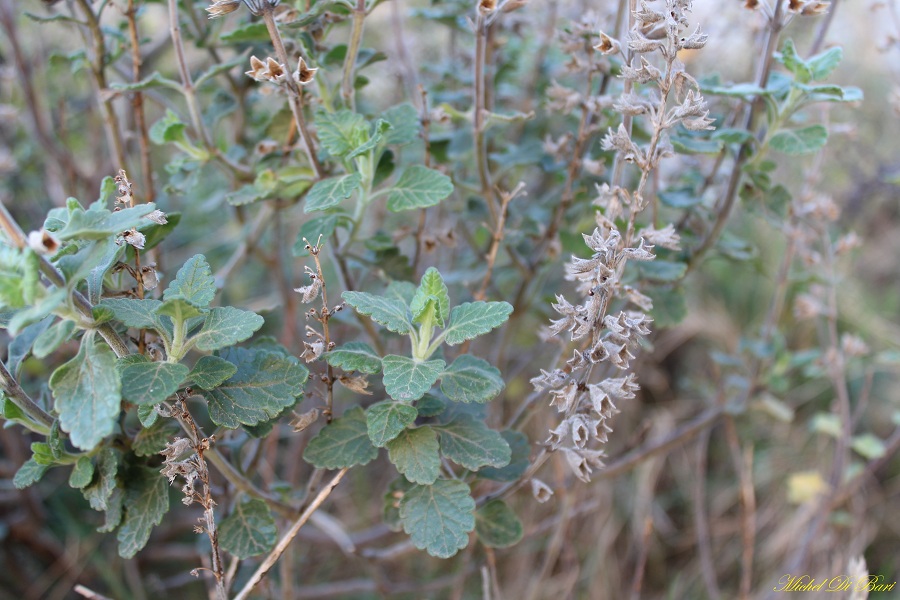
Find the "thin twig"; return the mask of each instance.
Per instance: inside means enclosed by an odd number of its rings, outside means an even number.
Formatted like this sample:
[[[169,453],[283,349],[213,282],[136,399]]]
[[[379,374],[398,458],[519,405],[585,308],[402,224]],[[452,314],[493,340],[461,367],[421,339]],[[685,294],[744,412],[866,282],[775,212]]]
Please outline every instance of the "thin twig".
[[[284,535],[273,550],[251,577],[249,581],[234,598],[234,600],[245,600],[262,579],[275,564],[301,528],[309,519],[312,514],[329,496],[349,469],[345,468],[338,472],[332,480],[325,486]]]
[[[501,201],[499,214],[497,218],[490,248],[487,255],[487,266],[485,274],[478,290],[474,295],[474,300],[484,300],[493,272],[499,247],[504,237],[504,229],[509,205],[511,201],[525,189],[525,182],[520,182],[511,192],[501,192]]]
[[[289,105],[309,162],[315,173],[317,179],[323,178],[324,171],[316,155],[315,145],[303,114],[303,95],[302,88],[297,84],[289,73],[285,80],[285,84],[288,90],[288,97]],[[278,59],[284,66],[285,71],[290,71],[290,63],[274,14],[275,7],[268,2],[264,2],[262,15]]]
[[[693,478],[694,482],[694,504],[695,526],[698,552],[703,580],[706,588],[707,596],[712,600],[717,600],[722,597],[716,577],[716,572],[710,542],[709,522],[706,506],[706,492],[709,442],[711,434],[711,428],[706,428],[699,435],[696,447],[697,465]]]

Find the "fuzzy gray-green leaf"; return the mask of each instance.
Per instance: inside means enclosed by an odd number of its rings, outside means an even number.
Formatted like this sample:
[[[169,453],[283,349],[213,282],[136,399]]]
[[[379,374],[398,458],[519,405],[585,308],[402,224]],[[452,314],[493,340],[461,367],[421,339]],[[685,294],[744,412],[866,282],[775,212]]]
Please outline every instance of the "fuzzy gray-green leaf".
[[[430,390],[441,374],[446,364],[443,360],[433,360],[422,362],[418,362],[409,357],[394,355],[388,355],[382,360],[383,372],[383,383],[389,396],[396,400],[409,402],[417,400]]]
[[[453,480],[440,480],[429,486],[416,486],[405,492],[400,503],[400,516],[403,527],[417,548],[426,550],[430,555],[441,558],[449,558],[467,545],[469,532],[475,528],[475,502],[472,498],[468,487],[464,482]]]
[[[215,282],[209,265],[205,257],[201,254],[197,254],[186,261],[177,274],[175,280],[171,282],[164,292],[163,300],[182,299],[199,308],[207,308],[212,301],[216,292]]]
[[[429,300],[434,302],[434,323],[443,328],[449,315],[449,296],[448,289],[437,269],[433,267],[429,267],[424,274],[418,287],[410,303],[410,309],[414,322],[420,322],[426,310]]]
[[[69,483],[70,487],[77,489],[82,489],[91,483],[94,473],[94,466],[90,456],[80,456],[76,462],[70,474]]]
[[[382,297],[364,292],[351,292],[342,293],[342,298],[359,313],[366,316],[396,333],[406,334],[413,330],[410,313],[407,305],[398,299]]]
[[[217,356],[210,355],[201,357],[188,375],[188,378],[199,387],[205,390],[211,390],[216,387],[236,373],[237,367],[230,362]]]
[[[115,367],[116,357],[106,344],[95,344],[93,335],[85,335],[78,353],[74,358],[57,368],[51,376],[49,383],[63,430],[69,433],[72,444],[83,450],[92,450],[108,435],[112,433],[120,411],[121,395],[121,382]]]
[[[168,486],[165,478],[155,468],[135,467],[129,471],[126,481],[125,504],[125,514],[117,536],[119,543],[118,552],[122,558],[131,558],[144,547],[149,538],[154,526],[159,525],[169,508]]]
[[[125,326],[141,329],[161,329],[161,323],[156,313],[163,302],[153,299],[130,299],[119,298],[115,299],[103,299],[98,306],[106,307],[112,310],[116,320],[121,321]]]
[[[475,515],[476,521],[475,529],[479,539],[488,547],[503,548],[511,546],[519,542],[524,534],[523,525],[513,510],[503,500],[492,500],[477,511]]]
[[[361,407],[357,406],[345,412],[343,416],[326,425],[310,442],[303,454],[303,459],[317,468],[336,469],[367,464],[377,456],[378,451],[370,440],[367,431],[366,417]]]
[[[437,204],[453,192],[453,184],[449,177],[437,171],[421,165],[415,165],[406,169],[400,178],[390,191],[387,198],[387,209],[393,212],[429,207]]]
[[[370,440],[377,447],[382,447],[395,438],[405,429],[414,422],[418,415],[417,409],[410,405],[390,400],[386,400],[370,406],[366,411],[367,429]]]
[[[323,355],[326,361],[332,367],[338,367],[347,372],[355,371],[372,374],[380,372],[382,368],[381,357],[367,344],[363,342],[349,342]]]
[[[217,307],[210,310],[200,331],[191,339],[196,348],[203,351],[212,351],[239,343],[247,339],[263,325],[264,319],[256,313],[231,307]]]
[[[308,213],[316,211],[323,211],[338,205],[343,200],[348,198],[360,187],[362,179],[360,175],[356,173],[326,179],[320,181],[313,186],[307,194],[304,206],[304,212]]]
[[[232,347],[221,353],[221,357],[235,365],[237,369],[234,375],[214,389],[201,392],[209,404],[210,419],[217,425],[233,429],[242,425],[255,425],[269,420],[280,414],[285,407],[293,405],[301,394],[309,373],[307,369],[294,358],[271,352],[244,348]]]
[[[799,155],[811,153],[820,149],[827,143],[828,131],[823,125],[813,125],[799,129],[782,130],[773,135],[769,142],[772,149],[788,155]]]
[[[122,397],[134,404],[158,404],[176,392],[180,384],[188,375],[189,369],[185,365],[165,362],[140,362],[138,363],[130,364],[121,369],[122,391]]]
[[[450,423],[437,427],[439,435],[442,454],[449,459],[465,468],[473,471],[486,466],[498,468],[505,466],[510,462],[511,451],[509,446],[500,433],[489,428],[482,422],[467,416],[459,416]]]
[[[410,482],[429,485],[436,481],[440,473],[440,461],[439,446],[433,429],[429,426],[424,426],[413,429],[403,429],[398,436],[386,444],[389,459]]]
[[[218,528],[219,540],[222,548],[237,558],[244,559],[270,551],[276,542],[277,536],[276,523],[264,501],[257,499],[251,499],[240,503],[235,506],[234,512],[221,522]]]
[[[503,324],[509,317],[514,309],[508,302],[474,302],[457,305],[450,313],[450,324],[444,333],[446,344],[455,345],[486,333]]]
[[[492,366],[484,360],[468,354],[464,354],[457,357],[454,361],[441,375],[441,390],[451,401],[469,403],[473,402],[480,403],[487,402],[496,396],[505,386],[499,370]]]

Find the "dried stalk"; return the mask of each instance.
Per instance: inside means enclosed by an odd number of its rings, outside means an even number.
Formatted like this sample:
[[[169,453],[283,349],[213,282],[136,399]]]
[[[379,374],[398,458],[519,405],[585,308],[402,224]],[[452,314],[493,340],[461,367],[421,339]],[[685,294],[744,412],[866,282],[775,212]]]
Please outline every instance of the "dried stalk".
[[[286,532],[273,550],[254,573],[246,584],[233,600],[246,600],[251,592],[261,581],[278,560],[302,527],[329,496],[349,469],[345,468],[338,472],[332,480],[326,485]]]

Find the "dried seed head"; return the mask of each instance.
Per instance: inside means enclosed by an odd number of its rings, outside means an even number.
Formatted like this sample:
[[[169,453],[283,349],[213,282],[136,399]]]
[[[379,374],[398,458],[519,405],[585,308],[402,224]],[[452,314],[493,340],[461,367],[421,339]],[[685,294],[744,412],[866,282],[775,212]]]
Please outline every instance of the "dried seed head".
[[[373,393],[368,388],[369,383],[366,377],[361,375],[355,376],[344,376],[339,377],[338,382],[352,391],[364,395],[370,395]]]
[[[478,9],[481,14],[486,15],[493,13],[497,7],[497,0],[479,0],[478,5]]]
[[[319,417],[319,408],[314,408],[298,416],[290,423],[294,432],[301,432],[314,423]]]
[[[145,236],[134,228],[121,234],[124,241],[128,244],[139,250],[144,248],[146,240]]]
[[[209,14],[210,19],[221,17],[237,10],[241,4],[241,0],[217,0],[205,9]]]
[[[621,46],[619,42],[602,31],[599,34],[600,42],[592,48],[605,55],[613,55],[619,53],[621,50]]]
[[[27,245],[36,253],[40,255],[52,255],[56,253],[61,246],[61,242],[45,229],[30,232],[27,237]]]
[[[308,67],[303,57],[300,57],[299,60],[297,70],[294,71],[293,76],[295,82],[302,86],[305,86],[313,82],[315,74],[318,70],[318,68],[312,68]]]
[[[530,480],[533,497],[540,503],[546,503],[554,493],[550,487],[539,479],[534,478]]]

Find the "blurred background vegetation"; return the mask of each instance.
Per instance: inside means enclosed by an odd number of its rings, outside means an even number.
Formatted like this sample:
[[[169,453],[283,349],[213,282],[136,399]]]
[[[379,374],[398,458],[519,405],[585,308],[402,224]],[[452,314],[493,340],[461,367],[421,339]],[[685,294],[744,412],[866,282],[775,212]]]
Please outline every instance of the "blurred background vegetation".
[[[786,571],[819,505],[817,494],[827,482],[834,447],[833,390],[821,361],[823,352],[816,323],[794,318],[793,299],[823,277],[795,264],[778,333],[765,348],[753,346],[770,304],[785,240],[764,213],[750,202],[736,209],[722,243],[684,282],[685,312],[657,315],[651,343],[634,366],[643,390],[617,417],[606,453],[617,460],[670,437],[678,442],[581,483],[557,460],[539,474],[557,493],[544,505],[523,491],[510,500],[525,524],[525,538],[516,547],[493,550],[473,545],[450,560],[436,560],[402,545],[402,538],[381,524],[381,496],[391,481],[390,469],[354,469],[330,501],[324,522],[303,530],[265,593],[292,598],[481,598],[481,566],[493,565],[502,598],[693,598],[738,597],[748,500],[752,500],[754,554],[751,597],[763,597]],[[900,24],[896,2],[864,3],[832,0],[833,16],[792,20],[784,34],[805,51],[829,18],[826,45],[841,45],[846,56],[830,81],[863,89],[866,99],[858,105],[816,108],[807,117],[828,123],[832,138],[817,159],[786,157],[772,176],[798,194],[812,172],[813,188],[832,197],[841,210],[836,229],[856,232],[862,245],[839,261],[839,328],[864,340],[870,351],[850,362],[846,379],[855,403],[855,442],[847,477],[857,477],[809,546],[809,575],[847,574],[849,558],[864,555],[870,573],[900,579],[900,462],[896,458],[900,420],[900,186]],[[127,165],[139,194],[143,185],[135,152],[120,166],[104,136],[102,102],[108,99],[131,136],[135,130],[129,94],[95,89],[89,70],[95,49],[79,3],[0,0],[0,197],[26,229],[38,229],[47,210],[74,196],[86,203],[95,200],[100,180]],[[24,492],[12,488],[12,475],[29,456],[27,436],[15,427],[0,430],[0,598],[71,598],[78,582],[116,598],[204,598],[207,588],[188,572],[208,559],[205,539],[191,532],[198,510],[180,506],[173,491],[173,509],[135,560],[119,559],[114,540],[95,531],[102,518],[55,470]],[[180,212],[180,222],[155,256],[160,273],[171,274],[187,257],[202,251],[218,273],[227,273],[223,302],[263,313],[265,330],[298,350],[302,319],[285,318],[283,294],[271,269],[285,269],[287,282],[300,286],[304,261],[291,253],[305,216],[290,200],[277,201],[251,252],[237,253],[242,243],[257,236],[260,204],[232,207],[225,197],[244,184],[220,165],[191,163],[168,144],[151,147],[155,200],[166,213]],[[525,181],[529,196],[514,202],[505,243],[527,249],[558,198],[565,167],[546,152],[545,140],[576,129],[579,117],[548,110],[546,92],[554,81],[574,86],[559,33],[582,21],[611,32],[617,2],[533,1],[501,20],[492,37],[493,105],[503,112],[535,115],[506,125],[491,139],[492,163],[507,181]],[[401,101],[418,101],[417,83],[427,89],[430,106],[445,113],[431,128],[430,152],[456,180],[474,179],[470,132],[455,112],[470,109],[473,36],[465,20],[475,14],[472,2],[381,2],[368,17],[363,49],[372,62],[360,70],[358,111],[372,116]],[[480,281],[479,265],[471,250],[490,238],[483,205],[469,193],[427,215],[433,250],[414,266],[415,219],[378,214],[356,266],[363,282],[382,278],[417,279],[426,265],[438,263],[457,298]],[[549,317],[554,294],[567,287],[560,265],[570,252],[582,252],[580,234],[593,228],[593,184],[606,178],[586,176],[566,217],[559,246],[516,309],[517,320],[485,348],[503,372],[508,387],[492,408],[491,421],[505,423],[532,389],[529,382],[558,350],[536,336]],[[263,93],[244,73],[244,63],[198,89],[205,121],[230,159],[261,165],[260,142],[283,142],[289,116],[280,97]],[[711,38],[705,49],[682,57],[693,76],[751,81],[765,19],[736,2],[700,2],[692,17]],[[247,11],[214,22],[205,20],[206,3],[186,1],[181,8],[191,67],[197,74],[216,61],[270,53],[267,39],[251,33]],[[294,434],[286,424],[259,446],[259,478],[272,489],[302,487],[311,469],[298,459],[310,433]],[[678,430],[727,393],[750,359],[767,365],[748,409],[683,438]],[[145,76],[154,71],[176,79],[165,3],[146,0],[139,4]],[[104,6],[102,20],[110,83],[132,81],[123,0]],[[336,82],[349,26],[339,19],[311,44],[324,81]],[[660,187],[706,169],[710,156],[687,155],[664,165]],[[183,101],[171,91],[156,87],[143,94],[149,125]],[[521,274],[507,260],[498,264],[491,299],[511,300]],[[25,363],[26,384],[39,395],[60,356]],[[540,402],[524,428],[533,444],[544,440],[555,416]],[[327,524],[350,534],[357,551],[343,551]],[[587,154],[609,165],[596,137]],[[329,290],[340,293],[333,265],[327,265]],[[353,340],[353,319],[345,318],[343,335]],[[720,117],[730,110],[725,102],[711,106]],[[621,118],[610,112],[603,128]]]

